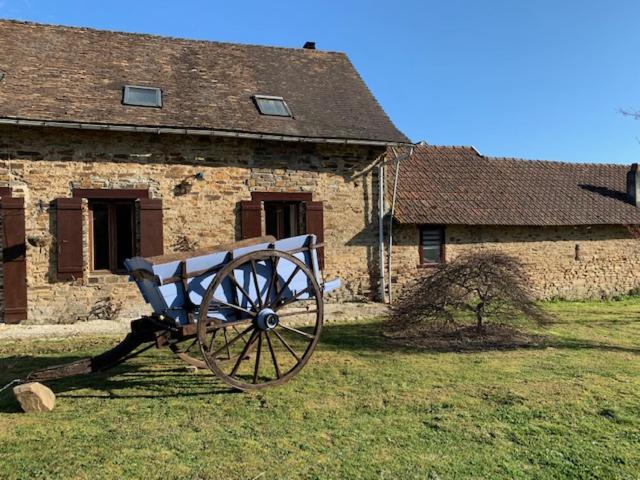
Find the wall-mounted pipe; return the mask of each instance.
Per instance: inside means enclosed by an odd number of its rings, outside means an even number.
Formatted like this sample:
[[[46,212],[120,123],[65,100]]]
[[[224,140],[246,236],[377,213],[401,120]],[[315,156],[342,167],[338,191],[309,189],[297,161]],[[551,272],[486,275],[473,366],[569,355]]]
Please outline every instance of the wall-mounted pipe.
[[[409,151],[409,153],[401,156],[398,156],[394,148],[390,147],[395,159],[394,175],[392,195],[391,206],[389,220],[388,260],[388,295],[389,303],[393,303],[392,280],[392,256],[393,234],[393,220],[395,212],[395,208],[397,193],[397,188],[399,172],[401,161],[407,158],[410,158],[413,153],[414,147],[412,146]]]

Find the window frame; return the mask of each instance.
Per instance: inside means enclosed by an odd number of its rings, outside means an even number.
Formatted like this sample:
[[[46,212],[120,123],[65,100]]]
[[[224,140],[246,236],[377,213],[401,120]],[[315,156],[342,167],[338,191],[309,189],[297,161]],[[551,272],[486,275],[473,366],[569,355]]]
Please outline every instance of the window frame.
[[[89,269],[90,273],[109,273],[119,275],[127,273],[124,267],[118,268],[116,263],[117,259],[117,232],[113,230],[113,226],[117,223],[114,210],[117,205],[126,205],[130,207],[131,211],[131,248],[132,256],[139,255],[139,249],[138,240],[136,204],[134,200],[118,198],[95,198],[93,199],[88,199],[89,225]],[[95,205],[106,205],[108,214],[107,226],[108,234],[108,261],[109,265],[107,269],[102,268],[98,269],[95,268],[94,237],[94,209]]]
[[[280,96],[260,95],[253,95],[253,100],[260,115],[271,117],[282,118],[294,118],[292,112],[284,98]],[[288,114],[286,115],[280,114],[264,113],[260,105],[260,100],[276,100],[281,101],[284,107]]]
[[[418,267],[425,268],[434,267],[446,263],[446,243],[445,226],[441,225],[420,225],[419,228],[418,242],[419,256],[419,263]],[[440,258],[438,262],[426,261],[424,257],[423,244],[423,235],[426,230],[438,231],[440,239]]]
[[[123,89],[122,104],[128,106],[142,107],[157,108],[162,108],[163,104],[163,92],[161,88],[157,87],[153,87],[138,85],[124,85]],[[132,89],[151,90],[155,91],[156,95],[156,100],[155,104],[139,103],[132,103],[130,97],[131,94],[130,91]]]

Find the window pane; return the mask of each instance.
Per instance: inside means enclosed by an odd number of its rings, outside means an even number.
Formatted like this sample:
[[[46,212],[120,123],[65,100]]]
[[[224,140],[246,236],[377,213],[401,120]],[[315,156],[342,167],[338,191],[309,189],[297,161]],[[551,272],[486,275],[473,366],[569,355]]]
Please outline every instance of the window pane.
[[[129,105],[142,106],[152,106],[157,107],[161,106],[161,97],[160,90],[156,88],[149,88],[126,86],[124,94],[124,103]]]
[[[284,102],[284,100],[280,99],[275,99],[263,98],[257,97],[256,99],[260,112],[265,115],[284,116],[291,116]]]
[[[113,207],[115,208],[116,248],[116,270],[124,270],[124,260],[133,256],[133,206],[126,204],[117,204]]]
[[[93,266],[94,270],[109,269],[109,255],[108,210],[107,206],[103,204],[101,205],[92,205],[93,219]]]
[[[278,221],[277,210],[271,205],[265,203],[265,231],[266,235],[270,235],[278,238]]]
[[[300,221],[299,208],[298,203],[276,202],[265,202],[264,206],[265,212],[265,234],[272,235],[278,239],[286,238],[294,236],[298,234],[298,226]]]
[[[423,247],[423,262],[428,263],[439,263],[441,260],[441,250],[439,246],[437,247]]]
[[[423,263],[440,263],[442,260],[442,253],[443,233],[441,229],[427,228],[423,228],[421,231],[421,238],[420,240],[422,252],[422,257]]]

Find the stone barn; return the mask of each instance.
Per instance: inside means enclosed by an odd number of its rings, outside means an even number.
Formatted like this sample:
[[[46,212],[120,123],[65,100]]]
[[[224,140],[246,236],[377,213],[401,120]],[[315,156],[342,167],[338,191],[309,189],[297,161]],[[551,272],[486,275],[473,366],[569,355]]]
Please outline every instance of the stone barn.
[[[122,260],[133,255],[149,256],[204,247],[266,233],[281,237],[313,232],[326,242],[322,255],[327,276],[340,276],[344,286],[337,294],[336,300],[367,298],[376,293],[378,185],[376,162],[389,145],[408,143],[407,138],[393,125],[344,53],[318,51],[311,42],[298,49],[241,45],[5,21],[0,21],[0,215],[3,231],[0,318],[3,322],[68,323],[95,318],[131,317],[148,311],[137,291],[122,273]]]
[[[492,248],[514,255],[525,261],[534,288],[540,298],[586,299],[608,297],[627,293],[640,287],[640,240],[630,233],[630,226],[640,224],[638,165],[586,164],[484,157],[472,147],[450,147],[416,145],[410,158],[400,162],[393,234],[392,277],[400,288],[421,272],[466,252]]]

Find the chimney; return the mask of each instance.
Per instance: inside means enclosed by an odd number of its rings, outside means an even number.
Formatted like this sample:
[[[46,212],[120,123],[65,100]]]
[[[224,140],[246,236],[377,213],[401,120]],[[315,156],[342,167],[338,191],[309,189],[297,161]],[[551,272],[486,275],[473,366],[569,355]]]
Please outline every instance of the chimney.
[[[627,188],[627,195],[630,202],[637,207],[640,207],[640,186],[639,171],[638,163],[633,163],[630,169],[627,174],[626,180]]]
[[[316,43],[312,41],[306,41],[303,47],[303,49],[307,49],[314,50],[316,49]]]

